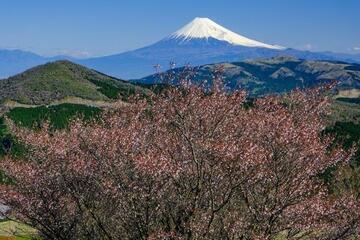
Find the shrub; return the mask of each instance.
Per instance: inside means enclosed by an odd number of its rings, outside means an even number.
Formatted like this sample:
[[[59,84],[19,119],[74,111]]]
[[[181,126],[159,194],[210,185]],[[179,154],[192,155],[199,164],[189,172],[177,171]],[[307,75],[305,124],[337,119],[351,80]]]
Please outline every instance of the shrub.
[[[325,126],[323,117],[327,112],[327,101],[316,88],[305,92],[295,91],[284,98],[268,97],[254,101],[250,109],[245,103],[245,93],[239,92],[228,94],[216,90],[206,93],[195,87],[190,86],[180,89],[170,89],[165,93],[146,100],[140,100],[104,114],[102,121],[88,125],[77,120],[65,131],[51,131],[46,127],[38,131],[19,128],[13,129],[17,136],[28,145],[31,153],[26,161],[5,160],[0,165],[16,183],[2,188],[3,202],[12,207],[12,213],[19,219],[38,229],[44,239],[272,239],[282,233],[289,239],[297,239],[302,236],[312,239],[346,239],[359,233],[360,204],[356,197],[348,193],[336,198],[330,196],[325,185],[318,176],[331,166],[345,164],[351,158],[352,152],[332,147],[333,138],[320,136]]]

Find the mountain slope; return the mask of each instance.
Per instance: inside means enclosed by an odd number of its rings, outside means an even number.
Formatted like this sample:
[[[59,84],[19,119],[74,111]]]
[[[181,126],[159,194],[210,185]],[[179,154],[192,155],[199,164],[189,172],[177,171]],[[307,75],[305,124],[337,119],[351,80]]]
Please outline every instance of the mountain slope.
[[[298,87],[310,87],[318,84],[335,80],[339,81],[339,90],[356,89],[360,89],[360,65],[341,62],[321,61],[314,61],[302,60],[291,57],[274,57],[276,58],[254,60],[250,61],[227,63],[205,65],[195,68],[196,73],[192,81],[196,83],[202,83],[207,80],[207,86],[210,87],[214,69],[221,67],[223,71],[223,78],[225,87],[232,90],[240,89],[246,89],[251,95],[256,96],[274,93],[283,93]],[[161,82],[159,75],[155,74],[136,81],[143,83],[157,83]],[[174,69],[175,73],[183,71],[183,67],[178,69]],[[176,77],[173,83],[177,84],[179,80]],[[164,73],[165,79],[168,74]]]
[[[107,101],[118,98],[125,99],[132,93],[136,91],[144,91],[144,89],[121,80],[117,79],[68,61],[56,61],[39,66],[7,79],[0,81],[0,101],[11,100],[26,104],[48,104],[56,100],[61,100],[67,97],[74,97],[91,100]]]

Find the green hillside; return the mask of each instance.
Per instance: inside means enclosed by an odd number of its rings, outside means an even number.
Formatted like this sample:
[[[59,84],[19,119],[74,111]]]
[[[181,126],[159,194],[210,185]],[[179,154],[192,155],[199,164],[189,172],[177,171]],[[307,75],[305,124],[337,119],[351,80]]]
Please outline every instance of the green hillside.
[[[57,61],[35,67],[22,73],[4,80],[0,80],[0,101],[11,100],[24,104],[34,104],[32,105],[48,104],[56,100],[61,100],[67,97],[75,97],[97,101],[110,101],[116,99],[126,100],[132,94],[136,92],[143,93],[147,91],[140,87],[121,80],[117,79],[68,61]]]

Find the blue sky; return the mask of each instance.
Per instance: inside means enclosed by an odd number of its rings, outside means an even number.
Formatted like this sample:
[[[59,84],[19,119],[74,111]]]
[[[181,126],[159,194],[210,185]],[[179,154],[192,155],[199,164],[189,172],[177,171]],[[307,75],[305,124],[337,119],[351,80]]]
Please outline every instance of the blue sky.
[[[65,54],[79,56],[96,56],[122,52],[150,44],[173,32],[196,17],[208,17],[222,25],[242,35],[268,43],[315,51],[323,51],[327,50],[339,52],[360,53],[360,0],[170,0],[23,0],[0,0],[0,48],[18,48],[28,50],[45,55]]]

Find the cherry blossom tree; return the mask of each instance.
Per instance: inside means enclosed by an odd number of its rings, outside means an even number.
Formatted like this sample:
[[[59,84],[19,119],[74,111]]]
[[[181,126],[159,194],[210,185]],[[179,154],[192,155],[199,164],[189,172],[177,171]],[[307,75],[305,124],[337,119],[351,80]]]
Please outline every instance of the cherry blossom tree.
[[[351,191],[338,196],[332,196],[319,176],[330,166],[347,164],[354,151],[345,151],[332,145],[333,138],[321,134],[324,129],[328,102],[321,88],[305,91],[295,91],[284,96],[270,96],[258,99],[250,107],[243,92],[226,93],[215,87],[211,93],[187,84],[181,88],[172,88],[159,95],[144,100],[136,99],[131,103],[107,111],[101,120],[90,124],[74,121],[69,130],[55,131],[45,124],[41,130],[33,131],[12,126],[13,133],[28,146],[28,158],[21,161],[8,158],[1,162],[1,166],[15,183],[1,188],[1,202],[11,207],[10,215],[36,228],[44,239],[271,239],[281,236],[291,239],[347,239],[359,235],[360,225],[360,201]]]

